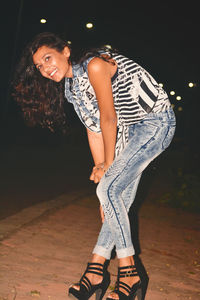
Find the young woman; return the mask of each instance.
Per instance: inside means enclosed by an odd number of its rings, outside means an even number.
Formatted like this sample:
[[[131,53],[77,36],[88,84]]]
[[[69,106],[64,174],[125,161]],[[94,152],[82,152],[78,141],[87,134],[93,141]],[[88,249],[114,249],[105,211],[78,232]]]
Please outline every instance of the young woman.
[[[97,300],[102,299],[110,283],[110,276],[105,266],[105,261],[110,259],[111,251],[115,245],[119,265],[117,282],[114,290],[106,299],[135,299],[136,295],[141,299],[141,282],[134,263],[134,248],[132,242],[128,214],[129,209],[134,200],[138,184],[143,171],[151,161],[169,146],[175,131],[175,118],[167,95],[148,72],[135,62],[117,53],[102,49],[88,52],[77,62],[67,43],[52,33],[41,33],[28,46],[23,55],[16,74],[15,87],[15,96],[23,111],[25,118],[34,124],[38,123],[53,130],[54,126],[62,126],[65,122],[63,102],[67,101],[73,104],[74,108],[87,130],[89,144],[94,161],[94,166],[90,179],[97,183],[97,195],[101,204],[102,227],[90,262],[79,283],[71,286],[68,294],[78,299],[89,299],[95,292]],[[66,99],[62,99],[63,87]]]

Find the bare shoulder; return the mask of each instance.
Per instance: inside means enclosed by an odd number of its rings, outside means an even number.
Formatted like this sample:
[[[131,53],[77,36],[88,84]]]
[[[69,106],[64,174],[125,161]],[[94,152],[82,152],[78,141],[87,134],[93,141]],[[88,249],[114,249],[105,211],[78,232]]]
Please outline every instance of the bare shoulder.
[[[109,70],[109,63],[98,57],[94,57],[93,60],[92,58],[88,65],[88,70],[89,72],[93,72],[98,73],[104,71]]]
[[[101,74],[105,76],[107,74],[111,77],[113,76],[117,69],[117,65],[115,61],[112,58],[110,61],[106,61],[98,57],[95,57],[89,62],[88,67],[88,71],[89,75],[93,75],[94,73],[94,76],[99,74],[99,75]]]

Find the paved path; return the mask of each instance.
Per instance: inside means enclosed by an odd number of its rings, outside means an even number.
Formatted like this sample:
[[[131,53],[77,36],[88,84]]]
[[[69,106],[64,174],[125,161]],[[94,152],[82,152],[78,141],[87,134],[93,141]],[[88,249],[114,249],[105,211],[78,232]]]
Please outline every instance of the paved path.
[[[0,221],[0,300],[27,300],[31,299],[52,300],[68,300],[67,289],[70,283],[78,281],[88,261],[101,224],[98,212],[98,202],[96,196],[84,190],[60,196],[59,198],[30,207],[13,216]],[[145,202],[139,213],[140,227],[139,225],[141,247],[142,251],[140,257],[144,264],[150,280],[145,300],[178,300],[191,299],[196,300],[200,299],[200,221],[198,215],[185,213],[173,209],[161,207]],[[112,260],[109,268],[112,275],[111,288],[116,280],[116,260]]]

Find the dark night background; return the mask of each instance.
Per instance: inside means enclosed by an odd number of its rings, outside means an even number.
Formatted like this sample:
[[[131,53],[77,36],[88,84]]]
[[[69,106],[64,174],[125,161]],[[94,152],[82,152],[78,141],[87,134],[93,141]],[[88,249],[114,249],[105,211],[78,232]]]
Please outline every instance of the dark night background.
[[[55,157],[60,154],[57,146],[68,143],[76,147],[78,143],[70,134],[63,143],[63,138],[49,133],[45,130],[26,127],[12,98],[9,94],[9,81],[12,77],[16,63],[24,46],[36,34],[43,31],[50,31],[61,34],[72,42],[72,47],[81,48],[99,46],[109,44],[140,64],[150,72],[158,82],[163,83],[168,94],[172,89],[176,91],[176,96],[170,96],[177,118],[177,130],[175,140],[176,148],[182,153],[186,151],[186,156],[197,156],[199,152],[199,84],[199,55],[200,51],[199,40],[199,11],[196,2],[192,1],[94,1],[42,0],[15,0],[1,2],[1,89],[0,108],[1,129],[2,187],[3,203],[11,207],[13,201],[19,201],[16,195],[14,200],[10,200],[8,191],[12,185],[15,195],[20,194],[19,198],[25,198],[29,192],[28,188],[24,194],[20,191],[24,189],[22,169],[36,175],[29,175],[25,185],[31,189],[31,182],[35,181],[35,189],[31,190],[33,199],[37,194],[35,190],[43,188],[43,192],[48,194],[47,198],[57,195],[58,190],[63,191],[64,182],[68,182],[67,171],[61,158],[59,164]],[[48,169],[51,165],[55,172],[60,174],[60,182],[53,185],[57,186],[57,190],[53,191],[47,182],[47,174],[41,170]],[[71,123],[71,133],[76,128],[78,132],[83,130],[72,112]],[[88,152],[87,143],[80,138],[83,148],[83,153]],[[91,22],[95,25],[91,31],[85,28],[86,22]],[[189,82],[194,82],[196,86],[192,88],[187,87]],[[41,18],[48,19],[46,24],[39,23]],[[30,203],[18,204],[17,210]],[[181,101],[176,100],[177,95],[182,97]],[[35,167],[37,162],[41,169]],[[57,169],[60,162],[61,169]],[[27,169],[22,166],[28,164]],[[42,175],[38,180],[38,173]],[[92,163],[85,153],[86,158]],[[42,149],[42,154],[38,149]]]

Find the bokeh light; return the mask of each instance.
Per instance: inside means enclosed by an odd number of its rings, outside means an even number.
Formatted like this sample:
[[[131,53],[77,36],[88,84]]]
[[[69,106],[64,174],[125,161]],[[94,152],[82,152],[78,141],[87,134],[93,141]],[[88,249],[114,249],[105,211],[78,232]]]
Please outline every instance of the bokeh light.
[[[190,88],[194,87],[194,83],[190,82],[189,81],[188,85]]]
[[[88,29],[92,29],[94,27],[93,23],[89,22],[86,24],[86,28]]]
[[[44,24],[48,21],[46,19],[42,18],[40,21],[40,23]]]

